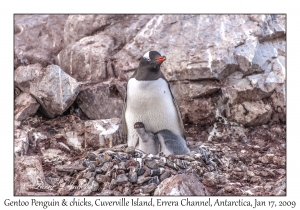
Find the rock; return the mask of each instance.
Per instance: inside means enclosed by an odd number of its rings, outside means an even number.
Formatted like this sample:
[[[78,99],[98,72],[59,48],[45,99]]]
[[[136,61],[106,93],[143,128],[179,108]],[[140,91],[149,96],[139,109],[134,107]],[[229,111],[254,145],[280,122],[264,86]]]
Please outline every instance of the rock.
[[[98,35],[82,38],[79,42],[75,42],[69,45],[60,52],[58,56],[59,64],[64,71],[69,74],[73,77],[78,81],[84,81],[97,82],[102,81],[110,77],[115,77],[114,69],[111,67],[111,63],[108,60],[110,54],[111,54],[114,47],[114,40],[109,36],[102,34],[96,34]]]
[[[25,156],[21,157],[15,157],[14,174],[15,180],[19,180],[18,181],[14,183],[14,195],[18,196],[23,195],[29,196],[30,195],[57,195],[52,188],[45,180],[40,158],[36,156]]]
[[[66,186],[64,187],[60,187],[58,190],[58,194],[62,196],[65,196],[70,194],[73,190],[74,189],[70,186]]]
[[[103,190],[100,194],[100,196],[112,196],[113,195],[113,191],[111,190]]]
[[[154,159],[150,160],[146,160],[145,162],[145,165],[152,169],[157,169],[158,167],[158,165]]]
[[[190,100],[186,100],[180,101],[180,97],[176,97],[179,98],[179,105],[181,112],[182,117],[185,122],[197,124],[197,126],[212,125],[215,121],[215,119],[216,107],[212,98],[197,98]],[[173,94],[176,95],[176,93]]]
[[[203,179],[202,183],[206,185],[207,186],[211,186],[215,185],[224,184],[226,183],[226,177],[225,173],[224,175],[217,173],[219,172],[214,171],[212,172],[207,172],[203,174]]]
[[[15,100],[15,108],[14,112],[15,120],[22,121],[36,113],[40,105],[37,102],[34,97],[33,97],[28,93],[21,93]]]
[[[70,43],[77,41],[84,37],[92,35],[96,33],[103,33],[110,36],[114,38],[115,45],[120,48],[126,43],[131,40],[142,27],[151,19],[152,15],[119,15],[121,14],[114,15],[108,14],[110,15],[69,15],[65,25],[64,32],[64,45],[66,46]]]
[[[241,104],[234,105],[227,114],[228,119],[242,124],[247,127],[252,126],[262,125],[267,123],[271,119],[272,111],[270,105],[266,104],[265,105],[263,101],[252,102],[248,102],[244,102]]]
[[[275,90],[271,96],[273,109],[274,110],[273,113],[272,121],[275,123],[281,122],[285,123],[286,121],[286,91],[285,84],[283,84],[281,85],[276,87]]]
[[[14,152],[15,156],[23,156],[27,154],[29,146],[28,134],[24,131],[19,129],[16,129],[14,132]]]
[[[14,101],[22,92],[19,88],[15,87],[14,88]]]
[[[15,69],[21,65],[27,65],[31,64],[38,63],[45,67],[51,64],[55,64],[55,57],[58,53],[63,47],[63,38],[64,26],[69,15],[52,15],[14,15],[14,41]]]
[[[84,37],[89,36],[98,31],[103,29],[108,26],[113,22],[124,16],[118,15],[69,15],[64,28],[64,44],[65,46],[69,45],[69,44],[77,41]]]
[[[156,189],[157,185],[158,184],[152,183],[149,184],[141,187],[142,192],[146,194],[149,193],[151,193]]]
[[[123,101],[114,80],[109,81],[93,85],[89,85],[87,88],[83,88],[79,94],[76,101],[81,110],[85,113],[85,115],[91,119],[108,119],[117,117],[121,118],[122,112]]]
[[[170,59],[165,65],[166,76],[168,80],[197,80],[205,78],[215,78],[222,79],[238,69],[246,69],[247,67],[242,60],[250,62],[255,58],[256,48],[255,36],[248,35],[249,29],[255,34],[261,33],[259,24],[263,25],[270,15],[255,20],[250,16],[245,16],[231,15],[227,16],[203,15],[155,15],[135,37],[131,42],[124,46],[124,48],[116,54],[117,61],[114,68],[122,70],[119,74],[129,74],[125,71],[136,68],[137,64],[137,58],[149,49],[158,49]],[[183,34],[174,36],[174,31],[188,31]],[[285,22],[280,23],[275,24],[284,30]],[[198,34],[191,30],[189,31],[188,28],[197,28]],[[187,50],[182,50],[181,46],[174,43],[181,43]],[[168,36],[161,37],[161,34],[167,34]],[[243,50],[238,47],[245,46]],[[241,26],[236,29],[236,25]],[[169,49],[172,45],[172,51]],[[248,50],[248,53],[243,51]]]
[[[50,149],[52,148],[44,150],[44,149],[41,150],[42,154],[43,162],[48,163],[46,164],[50,167],[57,165],[60,165],[64,163],[68,158],[64,152],[62,150],[58,149]]]
[[[146,182],[150,180],[152,178],[150,177],[146,177],[143,175],[139,176],[138,175],[137,184],[141,184]]]
[[[79,190],[74,193],[74,196],[86,196],[91,194],[92,190],[89,188],[86,188]]]
[[[97,149],[103,147],[112,147],[118,144],[120,144],[125,143],[122,137],[121,124],[121,120],[118,118],[111,118],[113,119],[99,120],[90,120],[85,122],[85,143],[86,147],[91,147],[95,149]]]
[[[94,180],[90,180],[88,184],[91,191],[94,191],[92,192],[98,191],[99,185],[99,183],[98,182]]]
[[[206,80],[202,81],[184,81],[172,82],[171,85],[173,91],[177,93],[176,98],[178,98],[186,101],[210,95],[216,92],[220,89],[220,86],[216,80]]]
[[[118,182],[116,183],[120,183],[127,182],[128,181],[128,177],[124,174],[119,174],[117,177],[116,181]]]
[[[267,16],[264,20],[262,29],[260,34],[259,39],[261,42],[276,38],[285,35],[285,29],[284,27],[285,23],[285,19],[282,20],[279,15],[269,15],[271,16]]]
[[[137,182],[138,178],[138,176],[136,172],[134,171],[135,172],[130,171],[128,175],[128,181],[132,183],[133,183]]]
[[[66,134],[67,144],[71,146],[75,149],[80,151],[83,150],[83,146],[84,140],[82,136],[80,136],[78,132],[74,131],[68,131],[70,132],[66,132]]]
[[[179,175],[176,175],[166,179],[160,183],[154,193],[154,195],[158,195],[160,196],[165,195],[186,196],[193,196],[191,195],[197,196],[210,195],[205,187],[195,176],[191,175],[181,174],[177,174]]]
[[[108,176],[100,174],[97,174],[96,177],[96,181],[100,183],[109,182],[111,181],[111,178]]]
[[[166,171],[162,173],[160,177],[160,181],[162,181],[170,177],[171,174],[167,171]]]
[[[37,64],[29,66],[31,67],[29,68],[21,66],[15,71],[15,83],[22,91],[27,92],[33,95],[39,103],[41,105],[40,110],[45,116],[52,118],[61,114],[68,109],[70,105],[74,102],[79,91],[79,85],[76,80],[71,77],[63,71],[62,71],[60,67],[55,65],[50,65],[45,69],[41,69],[41,66]]]
[[[84,170],[86,168],[83,166],[79,165],[75,163],[76,164],[64,165],[58,165],[54,168],[58,171],[71,173],[71,174],[75,172]]]
[[[34,84],[37,79],[38,81],[42,80],[43,74],[43,68],[41,64],[37,63],[35,64],[33,64],[25,66],[21,66],[15,70],[14,81],[15,85],[24,92],[29,93],[31,92],[34,86],[31,84]]]

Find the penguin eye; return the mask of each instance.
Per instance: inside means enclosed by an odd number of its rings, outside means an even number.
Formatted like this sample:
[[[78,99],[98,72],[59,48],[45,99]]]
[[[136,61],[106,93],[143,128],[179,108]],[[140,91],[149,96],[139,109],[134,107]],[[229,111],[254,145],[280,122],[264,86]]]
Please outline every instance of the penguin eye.
[[[150,62],[150,58],[145,59],[149,62]]]

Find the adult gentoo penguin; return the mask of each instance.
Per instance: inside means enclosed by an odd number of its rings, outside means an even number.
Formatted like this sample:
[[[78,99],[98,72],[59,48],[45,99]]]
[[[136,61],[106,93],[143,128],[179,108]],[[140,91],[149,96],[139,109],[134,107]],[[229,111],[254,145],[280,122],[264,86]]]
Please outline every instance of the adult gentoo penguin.
[[[161,64],[166,60],[166,56],[162,56],[156,51],[150,51],[145,53],[141,59],[138,67],[128,82],[126,95],[123,108],[122,120],[123,128],[123,133],[127,136],[128,146],[134,146],[138,148],[143,148],[143,146],[139,145],[144,143],[138,141],[138,136],[134,127],[135,122],[143,122],[148,131],[155,133],[161,130],[166,129],[179,136],[185,139],[183,124],[179,108],[170,88],[170,85],[162,73],[160,69]]]

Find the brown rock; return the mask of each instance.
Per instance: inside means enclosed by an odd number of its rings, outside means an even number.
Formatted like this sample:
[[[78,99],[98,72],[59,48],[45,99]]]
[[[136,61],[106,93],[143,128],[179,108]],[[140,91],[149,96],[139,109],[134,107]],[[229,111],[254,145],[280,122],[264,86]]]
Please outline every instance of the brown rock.
[[[30,116],[31,116],[36,113],[40,105],[37,102],[34,97],[33,97],[28,93],[21,93],[15,100],[15,111],[14,109],[15,120],[21,121],[24,120]]]
[[[87,86],[87,87],[82,89],[77,98],[77,103],[81,110],[91,119],[105,119],[116,118],[116,117],[120,118],[122,114],[123,98],[122,100],[121,94],[117,88],[116,83],[113,79],[109,81],[97,84]]]
[[[188,196],[195,195],[193,196],[209,195],[209,194],[206,188],[196,177],[192,175],[183,174],[179,174],[177,175],[176,175],[166,179],[160,183],[154,193],[154,195],[167,195],[184,196]]]
[[[111,54],[114,47],[114,40],[109,36],[102,34],[98,34],[96,35],[82,38],[79,42],[72,43],[65,48],[60,52],[58,56],[60,65],[63,70],[79,81],[86,81],[97,82],[102,81],[110,77],[115,77],[114,69],[111,67],[111,63],[108,60],[110,54]]]
[[[64,32],[64,44],[65,46],[71,43],[79,40],[84,37],[89,36],[98,32],[106,34],[114,38],[116,46],[121,47],[125,43],[131,40],[142,27],[151,19],[152,15],[122,15],[118,14],[114,15],[104,15],[69,15],[65,25]]]
[[[16,157],[15,159],[14,172],[14,177],[16,181],[14,183],[14,195],[50,195],[50,194],[54,195],[52,187],[45,181],[45,179],[41,162],[40,158],[37,156],[24,156],[22,157]]]
[[[17,128],[14,132],[14,152],[15,156],[23,156],[27,154],[29,146],[28,134],[25,131],[18,129]]]
[[[154,159],[152,160],[147,160],[145,161],[145,165],[152,169],[158,169],[158,165]]]
[[[96,181],[100,182],[98,183],[110,182],[111,180],[112,179],[108,176],[100,174],[97,174],[95,178],[96,178]]]
[[[235,105],[231,108],[230,112],[226,114],[229,120],[235,121],[242,124],[247,127],[251,126],[255,126],[265,124],[271,119],[272,112],[272,108],[267,104],[267,105],[262,102],[264,101],[259,101],[255,102],[245,102],[241,104]]]
[[[91,147],[95,149],[95,150],[100,148],[102,147],[109,148],[119,144],[125,143],[122,135],[121,120],[118,118],[111,118],[113,119],[92,120],[86,121],[85,124],[85,143],[86,147]]]

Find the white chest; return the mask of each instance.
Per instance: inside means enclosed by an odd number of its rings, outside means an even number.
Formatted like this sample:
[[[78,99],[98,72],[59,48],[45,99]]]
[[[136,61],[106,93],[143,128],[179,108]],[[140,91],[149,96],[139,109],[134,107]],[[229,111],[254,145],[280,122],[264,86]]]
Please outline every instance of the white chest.
[[[168,129],[181,136],[179,123],[176,109],[173,103],[173,101],[167,82],[161,78],[157,80],[149,81],[139,81],[133,78],[129,80],[127,90],[127,104],[125,116],[129,136],[135,133],[133,127],[134,123],[139,122],[144,122],[146,130],[154,133],[162,129]]]

